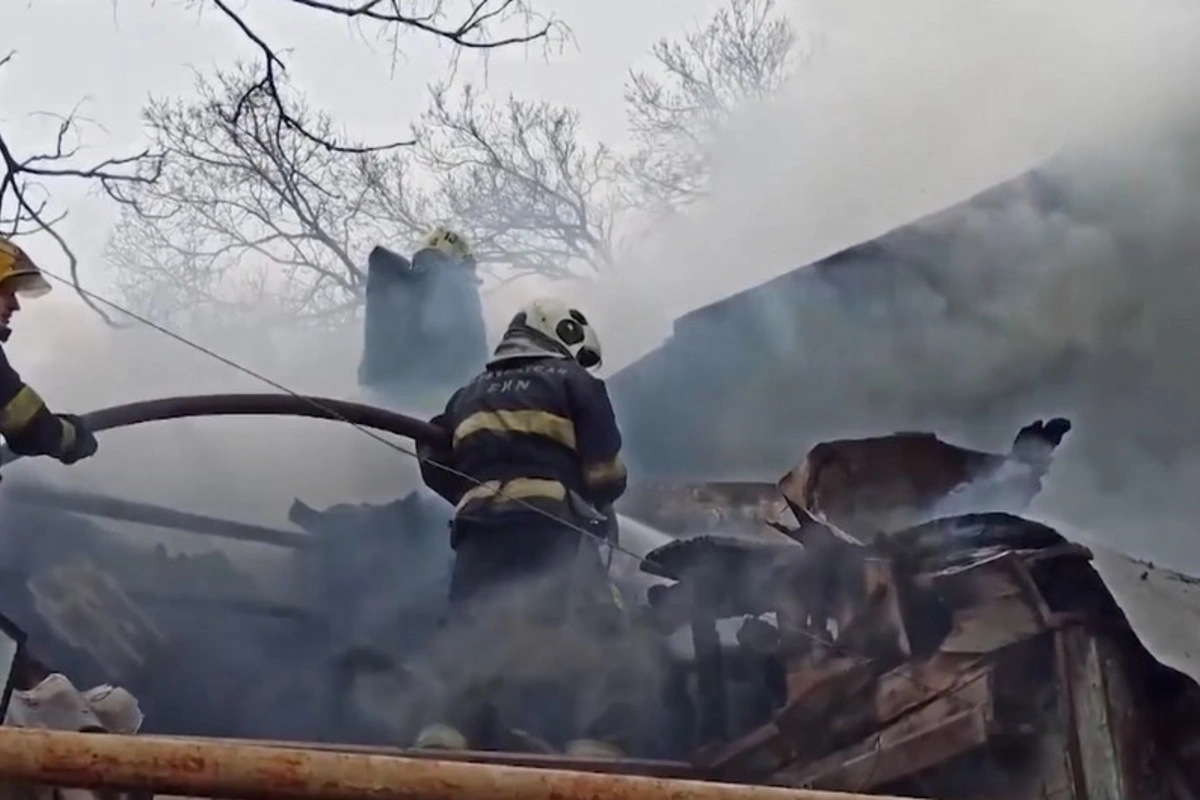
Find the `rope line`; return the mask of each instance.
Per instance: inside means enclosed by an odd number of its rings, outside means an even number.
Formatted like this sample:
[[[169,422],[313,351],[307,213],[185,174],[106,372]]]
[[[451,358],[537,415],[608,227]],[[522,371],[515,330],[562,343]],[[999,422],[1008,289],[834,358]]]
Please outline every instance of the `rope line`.
[[[426,463],[464,480],[476,487],[483,487],[485,483],[471,475],[431,458],[421,456],[417,450],[408,448],[388,439],[372,430],[347,418],[333,409],[263,374],[111,300],[53,272],[42,269],[43,274],[64,285],[71,287],[88,298],[104,305],[194,350],[277,390],[302,401],[380,443],[421,463]],[[614,550],[635,559],[639,565],[655,563],[645,556],[641,556],[600,535],[521,498],[506,493],[501,486],[495,494],[610,549],[610,557]]]

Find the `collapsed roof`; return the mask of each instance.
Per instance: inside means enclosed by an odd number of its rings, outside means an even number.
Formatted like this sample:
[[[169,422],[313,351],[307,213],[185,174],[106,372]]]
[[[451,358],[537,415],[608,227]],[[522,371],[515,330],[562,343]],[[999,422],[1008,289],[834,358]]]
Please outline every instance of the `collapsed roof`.
[[[973,218],[1025,209],[1048,214],[1065,202],[1054,180],[1037,170],[991,188],[959,204],[684,315],[675,322],[672,334],[660,347],[614,374],[608,384],[625,434],[627,457],[638,475],[653,479],[690,480],[773,480],[796,456],[830,432],[827,419],[821,431],[807,430],[797,411],[810,393],[814,365],[845,358],[846,342],[835,348],[821,331],[835,313],[866,334],[901,317],[917,329],[933,317],[955,312],[956,299],[936,280],[934,267],[947,261],[949,253],[985,256],[986,243],[971,239]],[[1034,381],[1015,377],[985,408],[936,408],[939,419],[919,419],[920,426],[944,425],[946,419],[958,418],[985,428],[996,425],[1007,400],[1047,390],[1061,377],[1063,354],[1051,354]],[[892,425],[878,414],[853,420],[856,432],[873,433]]]

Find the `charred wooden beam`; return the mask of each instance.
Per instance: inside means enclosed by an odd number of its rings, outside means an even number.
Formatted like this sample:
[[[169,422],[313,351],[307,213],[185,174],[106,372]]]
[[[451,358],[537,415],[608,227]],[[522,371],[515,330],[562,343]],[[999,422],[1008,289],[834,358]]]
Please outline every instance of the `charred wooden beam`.
[[[6,486],[5,497],[7,501],[93,516],[236,540],[300,549],[312,547],[314,543],[312,537],[305,534],[182,511],[148,503],[132,501],[104,494],[63,490],[28,484]]]
[[[512,800],[671,800],[686,796],[695,800],[868,800],[862,795],[570,771],[465,763],[223,742],[6,728],[0,729],[0,778],[6,781],[68,787],[141,791],[184,796],[249,800]]]
[[[695,658],[699,713],[698,726],[701,746],[725,741],[729,735],[729,720],[724,658],[715,619],[699,615],[690,622]]]
[[[772,783],[793,786],[814,786],[826,789],[871,789],[920,772],[985,744],[993,733],[994,706],[990,672],[977,672],[973,679],[906,715],[857,744],[802,768],[785,770],[773,777]]]
[[[310,608],[249,598],[224,597],[215,595],[185,594],[175,594],[143,589],[126,589],[125,594],[139,606],[184,609],[207,613],[241,614],[293,621],[299,623],[321,623],[321,617]],[[23,586],[34,574],[26,569],[0,569],[0,580],[10,581]]]
[[[169,645],[169,638],[151,621],[112,575],[98,568],[85,558],[72,562],[59,564],[30,578],[27,584],[38,613],[63,641],[87,653],[109,674],[125,679],[148,667]]]
[[[823,673],[823,677],[805,693],[802,701],[791,703],[780,712],[774,721],[725,746],[704,754],[702,764],[721,780],[758,780],[776,773],[803,758],[815,759],[857,740],[870,731],[862,729],[874,721],[875,707],[869,702],[878,674],[871,663],[844,659]]]
[[[1074,626],[1055,633],[1061,713],[1067,725],[1067,756],[1075,798],[1111,798],[1115,800],[1160,796],[1161,787],[1155,786],[1167,775],[1150,771],[1149,765],[1156,763],[1152,732],[1139,723],[1129,682],[1112,642],[1083,626]]]

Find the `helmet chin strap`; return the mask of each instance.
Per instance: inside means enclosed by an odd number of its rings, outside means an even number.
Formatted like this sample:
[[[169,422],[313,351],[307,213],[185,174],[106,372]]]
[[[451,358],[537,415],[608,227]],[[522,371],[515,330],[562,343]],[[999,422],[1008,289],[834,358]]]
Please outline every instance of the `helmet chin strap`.
[[[522,328],[514,333],[528,338],[537,345],[549,350],[554,353],[569,359],[573,359],[573,355],[570,351],[564,344],[541,332],[531,328]]]
[[[527,356],[547,356],[571,359],[572,355],[562,344],[536,330],[524,328],[511,328],[505,333],[494,354],[496,358]]]

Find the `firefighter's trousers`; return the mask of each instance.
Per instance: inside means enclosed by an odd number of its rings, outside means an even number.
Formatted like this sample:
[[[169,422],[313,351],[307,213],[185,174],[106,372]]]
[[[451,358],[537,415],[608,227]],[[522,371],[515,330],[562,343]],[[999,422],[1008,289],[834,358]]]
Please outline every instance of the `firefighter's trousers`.
[[[621,667],[623,615],[611,592],[597,546],[576,532],[542,520],[524,518],[495,523],[456,523],[454,564],[450,592],[450,611],[433,653],[433,674],[439,682],[440,720],[463,732],[473,748],[498,749],[512,746],[511,731],[520,731],[560,750],[569,741],[586,738],[621,747],[633,715],[622,683],[629,675]]]

